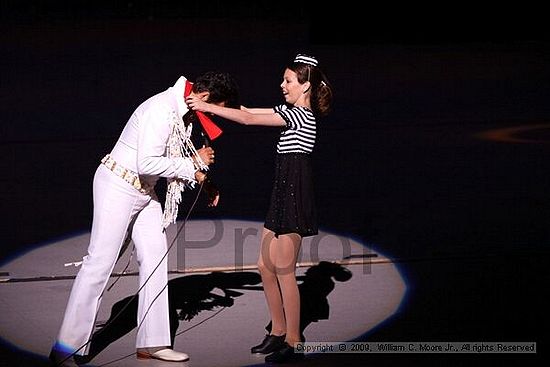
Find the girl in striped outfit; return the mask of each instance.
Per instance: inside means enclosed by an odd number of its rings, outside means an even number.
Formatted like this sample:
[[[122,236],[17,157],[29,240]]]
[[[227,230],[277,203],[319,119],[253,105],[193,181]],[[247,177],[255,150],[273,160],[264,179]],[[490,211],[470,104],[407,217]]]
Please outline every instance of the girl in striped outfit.
[[[227,108],[206,103],[195,97],[189,97],[186,101],[191,109],[215,114],[223,118],[247,125],[277,126],[282,128],[277,147],[274,185],[261,239],[261,247],[258,265],[271,318],[271,331],[260,344],[252,348],[252,353],[267,354],[266,362],[284,362],[302,357],[302,354],[294,353],[294,343],[302,341],[300,326],[300,298],[295,274],[297,257],[303,237],[316,235],[318,232],[310,158],[315,146],[317,126],[315,116],[324,116],[329,113],[332,101],[332,90],[326,77],[319,67],[317,59],[313,56],[298,54],[293,61],[286,67],[280,87],[285,100],[285,104],[270,108],[247,108],[242,106],[238,109]]]

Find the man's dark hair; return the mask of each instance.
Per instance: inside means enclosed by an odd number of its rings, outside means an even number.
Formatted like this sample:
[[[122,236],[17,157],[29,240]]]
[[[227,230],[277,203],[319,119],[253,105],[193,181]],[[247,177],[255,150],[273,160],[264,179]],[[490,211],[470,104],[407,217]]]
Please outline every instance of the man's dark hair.
[[[218,103],[225,102],[225,107],[235,108],[239,108],[240,106],[239,102],[238,87],[234,79],[227,73],[213,71],[209,71],[198,77],[193,84],[193,92],[198,93],[206,91],[209,92],[208,103]]]

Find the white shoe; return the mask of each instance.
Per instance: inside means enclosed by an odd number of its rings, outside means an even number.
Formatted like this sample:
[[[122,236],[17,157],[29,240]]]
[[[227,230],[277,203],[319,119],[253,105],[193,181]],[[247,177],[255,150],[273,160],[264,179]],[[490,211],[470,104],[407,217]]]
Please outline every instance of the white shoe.
[[[151,353],[144,351],[138,351],[136,355],[138,359],[154,359],[171,362],[184,362],[189,360],[189,356],[186,354],[181,352],[177,352],[169,348],[165,348],[155,352]]]

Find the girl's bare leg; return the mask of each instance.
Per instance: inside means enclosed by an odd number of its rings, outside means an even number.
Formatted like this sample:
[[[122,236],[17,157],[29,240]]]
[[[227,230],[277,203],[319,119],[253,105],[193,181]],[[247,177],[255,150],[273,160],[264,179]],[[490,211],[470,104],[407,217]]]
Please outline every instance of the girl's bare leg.
[[[297,234],[293,233],[289,234],[281,235],[273,241],[275,265],[277,279],[281,290],[284,313],[286,324],[286,337],[285,341],[291,346],[295,343],[301,341],[300,324],[300,296],[295,274],[297,258],[299,253],[301,242],[301,237]]]
[[[274,232],[264,228],[262,233],[260,254],[258,261],[258,267],[262,280],[264,292],[270,313],[272,324],[271,335],[284,335],[286,330],[285,314],[283,308],[283,304],[277,278],[277,271],[275,266],[276,262],[276,256],[277,240],[274,235]]]

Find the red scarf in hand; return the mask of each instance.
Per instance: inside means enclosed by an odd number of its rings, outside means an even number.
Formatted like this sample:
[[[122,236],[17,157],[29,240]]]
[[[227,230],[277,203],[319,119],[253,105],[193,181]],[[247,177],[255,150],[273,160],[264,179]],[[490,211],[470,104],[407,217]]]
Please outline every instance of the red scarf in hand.
[[[218,137],[222,134],[222,130],[207,116],[203,112],[199,111],[195,111],[200,123],[201,123],[203,130],[211,141],[212,141]],[[184,95],[185,99],[191,92],[193,84],[187,80],[186,81]]]

